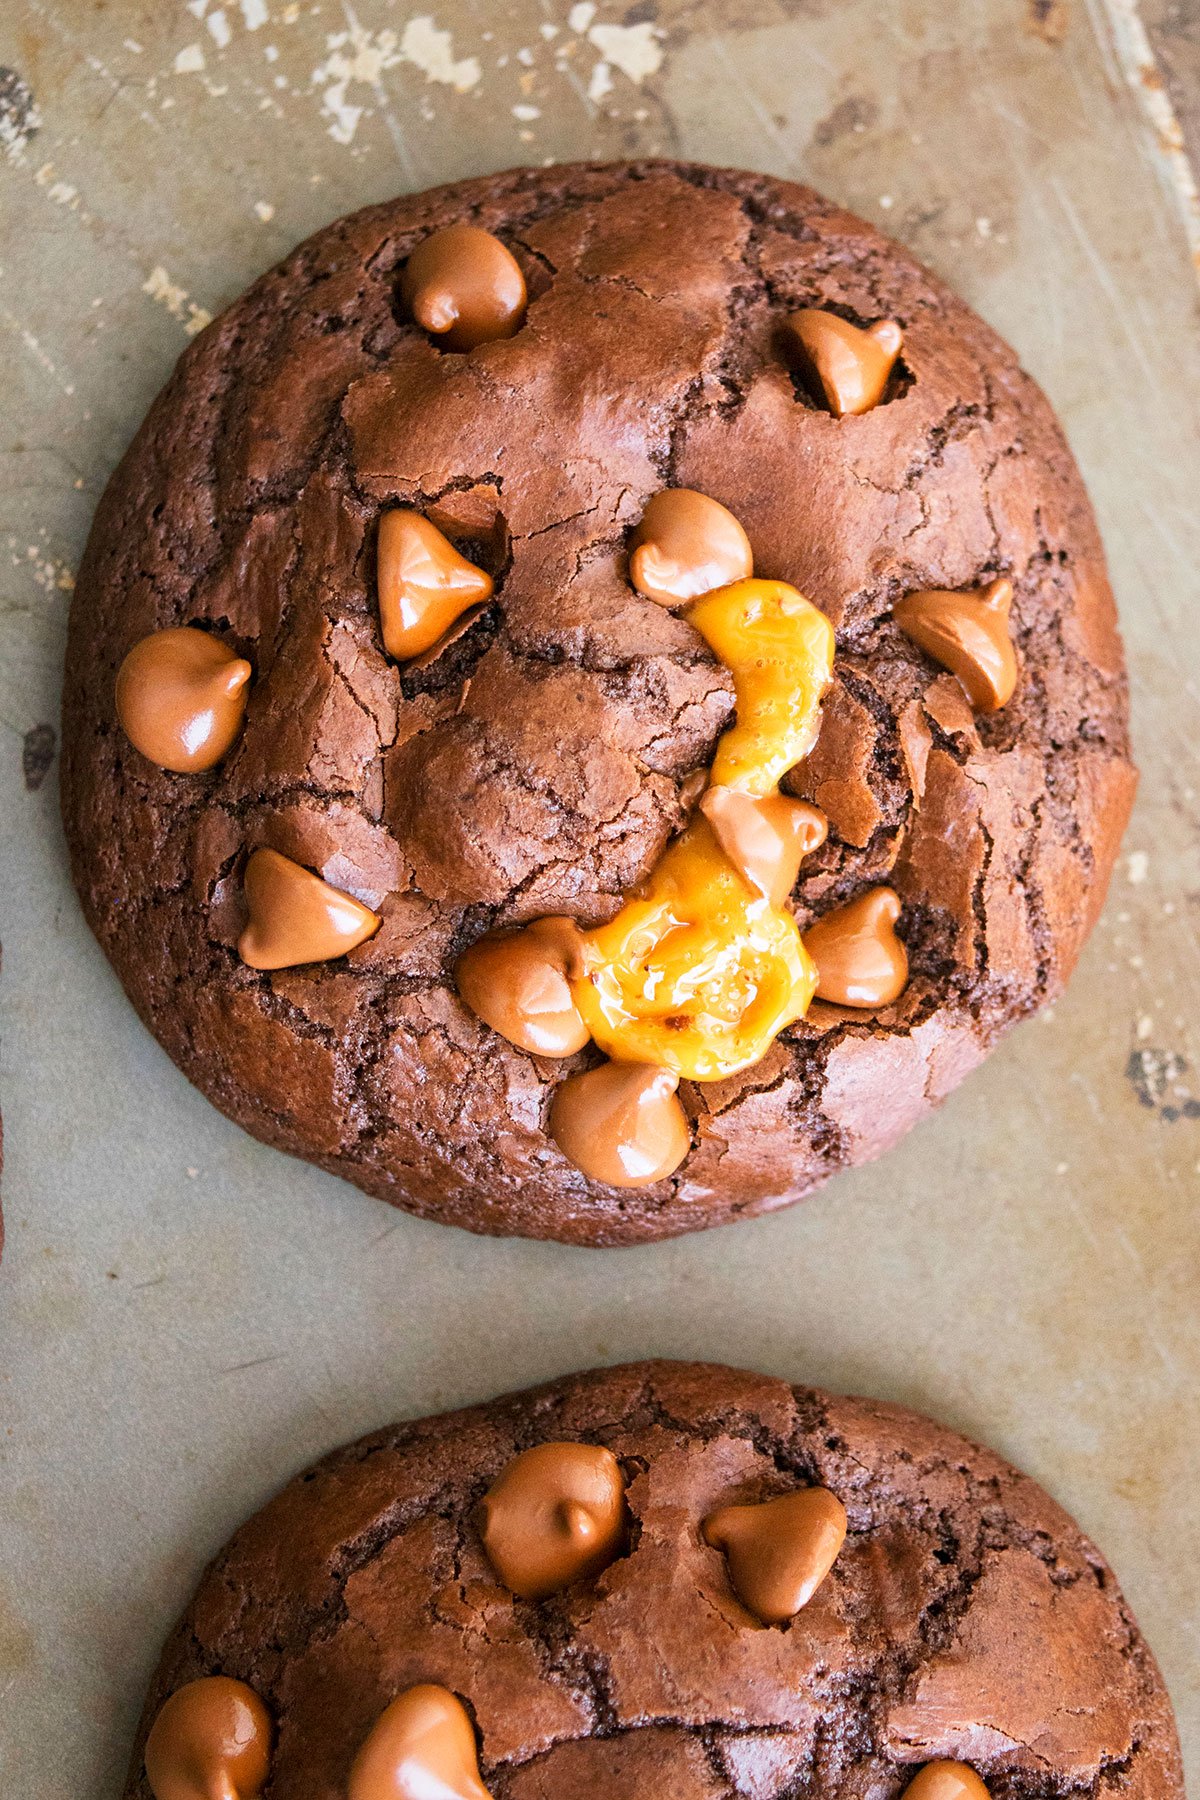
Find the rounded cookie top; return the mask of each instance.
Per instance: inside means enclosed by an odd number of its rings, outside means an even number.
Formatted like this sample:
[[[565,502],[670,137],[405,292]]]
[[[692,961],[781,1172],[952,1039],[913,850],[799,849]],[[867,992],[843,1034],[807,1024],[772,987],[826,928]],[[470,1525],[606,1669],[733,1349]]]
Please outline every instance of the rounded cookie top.
[[[213,1677],[222,1718],[233,1683],[244,1710],[267,1708],[272,1800],[369,1800],[434,1791],[393,1778],[404,1756],[453,1771],[447,1792],[505,1800],[606,1800],[654,1789],[676,1800],[783,1800],[784,1795],[900,1797],[923,1766],[966,1764],[965,1778],[924,1782],[949,1800],[986,1790],[996,1800],[1064,1793],[1173,1799],[1184,1792],[1174,1725],[1158,1672],[1104,1560],[1046,1494],[997,1458],[912,1412],[707,1365],[650,1363],[585,1374],[439,1419],[398,1426],[337,1452],[297,1479],[234,1537],[209,1570],[167,1648],[147,1701],[126,1800],[151,1800],[141,1766],[148,1733],[160,1788],[171,1771],[162,1744],[176,1715],[202,1713]],[[221,1719],[188,1752],[212,1764]]]
[[[1095,527],[1076,470],[1044,399],[1000,340],[903,250],[806,189],[752,175],[657,163],[512,172],[394,201],[330,226],[265,277],[190,346],[108,488],[76,586],[64,698],[64,806],[76,880],[89,917],[141,1014],[185,1071],[225,1111],[260,1136],[412,1209],[472,1228],[602,1243],[665,1235],[779,1204],[886,1147],[1066,977],[1101,901],[1132,790],[1122,657]],[[627,908],[678,844],[704,842],[709,867],[778,871],[788,832],[800,869],[788,895],[769,900],[780,1001],[744,1056],[671,1061],[670,1032],[607,1039],[598,1006],[577,1030],[563,972],[521,964],[522,1029],[505,1037],[513,993],[469,1006],[455,971],[485,939],[516,964],[502,932],[565,918],[618,958]],[[837,631],[815,746],[750,807],[733,763],[751,697],[710,613],[752,568],[759,587],[807,598]],[[154,635],[184,626],[218,647],[181,671]],[[600,1095],[597,1042],[620,1060],[666,1066]],[[726,522],[691,566],[686,551],[713,500]],[[598,1123],[633,1140],[588,1154]],[[533,1003],[549,1007],[547,1033],[527,1029]],[[177,767],[149,760],[164,740]]]

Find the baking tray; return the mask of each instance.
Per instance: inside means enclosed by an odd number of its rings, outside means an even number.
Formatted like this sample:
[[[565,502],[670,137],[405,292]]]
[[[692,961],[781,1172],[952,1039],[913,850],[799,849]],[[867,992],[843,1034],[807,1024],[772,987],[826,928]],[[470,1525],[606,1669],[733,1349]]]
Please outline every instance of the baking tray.
[[[1157,0],[988,0],[950,9],[933,0],[697,0],[614,6],[345,3],[9,0],[0,29],[0,219],[0,719],[0,933],[8,1238],[0,1294],[0,1777],[21,1800],[117,1795],[145,1680],[202,1565],[243,1517],[307,1459],[368,1428],[594,1363],[654,1354],[710,1357],[913,1404],[994,1445],[1048,1487],[1109,1553],[1167,1674],[1194,1783],[1200,1775],[1200,1269],[1196,771],[1200,424],[1194,188],[1153,54],[1171,10]],[[301,237],[346,210],[404,189],[515,163],[646,152],[730,162],[808,179],[908,242],[1013,342],[1062,414],[1100,513],[1131,656],[1141,794],[1106,911],[1067,998],[1022,1029],[898,1150],[787,1214],[664,1245],[608,1253],[477,1239],[405,1217],[244,1137],[191,1090],[137,1022],[77,912],[57,818],[54,736],[68,591],[97,496],[142,413],[192,331]]]

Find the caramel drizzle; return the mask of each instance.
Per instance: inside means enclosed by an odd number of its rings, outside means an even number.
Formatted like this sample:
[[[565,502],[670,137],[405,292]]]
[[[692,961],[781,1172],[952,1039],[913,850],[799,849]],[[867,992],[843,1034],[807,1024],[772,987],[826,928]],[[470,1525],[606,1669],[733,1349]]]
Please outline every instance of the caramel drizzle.
[[[683,1078],[716,1081],[758,1061],[783,1027],[804,1015],[816,986],[816,974],[789,909],[758,889],[702,812],[672,841],[645,882],[612,921],[582,935],[583,972],[571,985],[579,1011],[599,1047],[617,1058],[666,1067]],[[685,615],[735,677],[738,716],[717,742],[708,790],[730,790],[756,808],[786,800],[779,794],[780,779],[809,753],[816,739],[820,700],[832,670],[833,632],[823,615],[787,583],[747,579],[711,591],[688,606]],[[679,1026],[690,1002],[703,1021]],[[789,893],[799,866],[800,839],[791,860]]]

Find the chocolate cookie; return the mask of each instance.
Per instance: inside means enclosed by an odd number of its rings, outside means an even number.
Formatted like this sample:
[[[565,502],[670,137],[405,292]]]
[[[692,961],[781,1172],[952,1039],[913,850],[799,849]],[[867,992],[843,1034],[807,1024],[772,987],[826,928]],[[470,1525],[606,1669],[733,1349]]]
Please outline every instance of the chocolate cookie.
[[[1001,340],[903,250],[805,188],[749,174],[651,163],[511,172],[393,201],[337,223],[302,246],[193,342],[102,500],[73,601],[64,707],[63,808],[85,911],[144,1020],[202,1091],[252,1132],[411,1210],[476,1229],[608,1244],[666,1235],[782,1204],[891,1144],[1017,1021],[1059,990],[1097,913],[1132,796],[1122,653],[1095,525],[1075,467],[1046,402]]]
[[[253,1800],[265,1782],[272,1800],[481,1800],[605,1800],[657,1792],[668,1800],[833,1800],[1014,1800],[1045,1795],[1183,1797],[1179,1745],[1161,1677],[1105,1562],[1056,1503],[997,1457],[914,1413],[711,1365],[648,1363],[580,1375],[452,1415],[391,1428],[334,1454],[290,1483],[217,1557],[167,1647],[146,1703],[126,1800],[228,1791],[216,1777],[236,1773],[239,1800]],[[173,1786],[186,1763],[195,1785]]]

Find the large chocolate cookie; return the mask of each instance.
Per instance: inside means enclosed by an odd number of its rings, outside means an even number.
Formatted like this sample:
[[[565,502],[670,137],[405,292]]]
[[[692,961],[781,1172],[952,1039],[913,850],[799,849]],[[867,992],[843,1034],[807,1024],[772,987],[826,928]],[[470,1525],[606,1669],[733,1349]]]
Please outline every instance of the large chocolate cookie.
[[[608,1244],[665,1235],[778,1205],[889,1145],[1067,976],[1100,904],[1132,793],[1122,655],[1097,534],[1077,472],[1046,402],[998,337],[901,249],[805,189],[759,176],[653,163],[513,172],[390,202],[330,226],[264,278],[189,347],[105,494],[75,593],[67,662],[62,779],[75,876],[87,914],[143,1018],[202,1091],[254,1133],[411,1210],[476,1229]]]
[[[290,1483],[216,1558],[166,1649],[147,1701],[126,1800],[266,1790],[273,1800],[619,1800],[656,1793],[666,1800],[896,1800],[919,1777],[913,1800],[1019,1800],[1055,1795],[1183,1798],[1178,1742],[1162,1679],[1105,1561],[1048,1495],[1002,1461],[915,1413],[708,1365],[650,1363],[585,1374],[467,1411],[392,1428],[336,1453]]]

